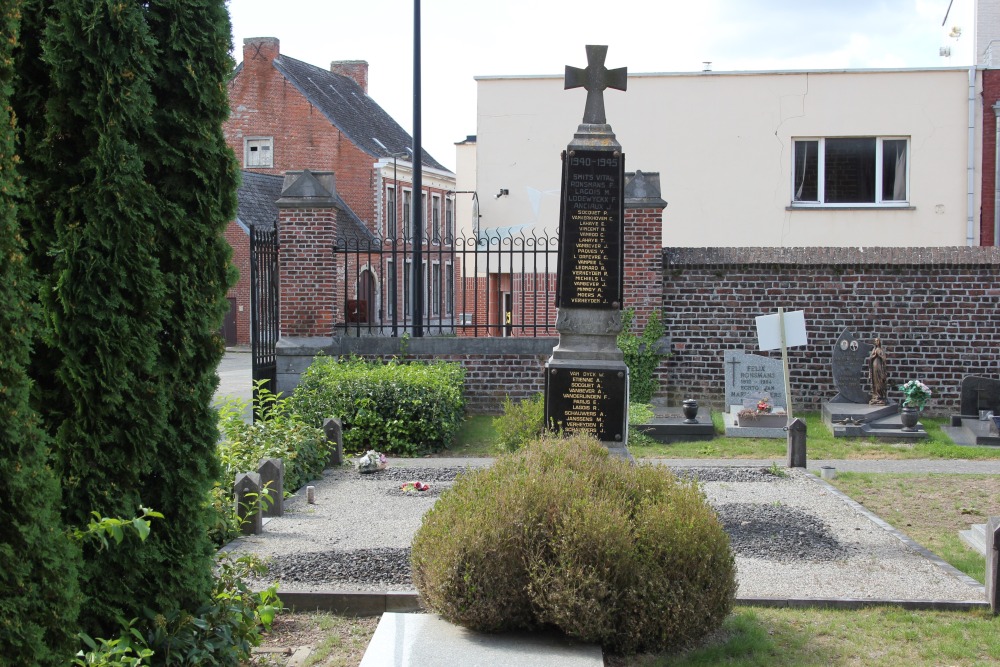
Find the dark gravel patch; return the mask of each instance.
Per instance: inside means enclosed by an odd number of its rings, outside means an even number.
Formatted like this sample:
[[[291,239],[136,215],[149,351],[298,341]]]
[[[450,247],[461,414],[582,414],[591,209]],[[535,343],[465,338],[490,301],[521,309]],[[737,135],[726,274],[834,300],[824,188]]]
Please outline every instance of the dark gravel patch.
[[[847,556],[847,550],[834,536],[825,522],[796,508],[755,503],[726,503],[715,508],[726,532],[730,535],[732,548],[738,556],[781,561],[825,561],[836,560]]]
[[[677,477],[684,479],[690,479],[694,478],[701,482],[775,482],[785,478],[780,475],[776,475],[768,468],[705,467],[684,467],[671,469]]]
[[[290,555],[269,561],[266,579],[315,584],[346,582],[362,585],[377,583],[410,587],[412,583],[410,572],[410,548],[383,548],[314,552]]]

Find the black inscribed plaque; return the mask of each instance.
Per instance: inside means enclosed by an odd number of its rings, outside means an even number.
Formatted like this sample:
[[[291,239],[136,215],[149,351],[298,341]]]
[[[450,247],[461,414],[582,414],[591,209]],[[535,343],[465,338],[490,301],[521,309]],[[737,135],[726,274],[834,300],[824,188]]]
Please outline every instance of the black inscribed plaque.
[[[604,309],[619,308],[622,300],[624,156],[610,151],[573,149],[564,155],[560,223],[560,236],[557,307],[595,308]]]
[[[622,442],[625,434],[625,426],[627,395],[627,377],[625,372],[579,367],[568,367],[546,368],[546,423],[569,432],[586,432],[596,435],[602,442]]]

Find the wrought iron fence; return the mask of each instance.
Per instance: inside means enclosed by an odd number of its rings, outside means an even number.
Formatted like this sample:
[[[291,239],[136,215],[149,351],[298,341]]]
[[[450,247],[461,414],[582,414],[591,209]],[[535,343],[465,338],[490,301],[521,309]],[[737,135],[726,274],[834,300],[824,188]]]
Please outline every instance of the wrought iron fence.
[[[483,231],[474,236],[431,238],[420,246],[421,281],[423,286],[423,334],[433,336],[555,336],[555,299],[558,240],[555,236],[496,229]],[[333,250],[338,277],[337,310],[334,319],[334,335],[400,336],[414,331],[414,311],[413,270],[416,249],[408,236],[395,238],[373,239],[344,238],[337,241]]]
[[[268,380],[266,388],[275,391],[277,373],[276,356],[276,347],[279,331],[278,238],[276,230],[261,229],[250,226],[251,316],[251,332],[252,376],[253,380]]]

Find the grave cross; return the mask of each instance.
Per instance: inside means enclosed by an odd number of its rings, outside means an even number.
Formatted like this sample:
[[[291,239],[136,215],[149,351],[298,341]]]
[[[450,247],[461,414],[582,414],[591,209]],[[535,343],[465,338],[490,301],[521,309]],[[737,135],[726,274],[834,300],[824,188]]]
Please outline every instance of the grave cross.
[[[627,68],[623,67],[612,70],[608,70],[604,65],[608,47],[604,45],[586,45],[588,61],[587,69],[566,66],[565,73],[565,89],[584,87],[588,92],[583,122],[585,124],[606,124],[606,119],[603,92],[606,88],[612,88],[623,91],[627,89]]]
[[[731,381],[735,386],[735,369],[741,362],[734,358],[731,361],[727,362],[731,367]]]

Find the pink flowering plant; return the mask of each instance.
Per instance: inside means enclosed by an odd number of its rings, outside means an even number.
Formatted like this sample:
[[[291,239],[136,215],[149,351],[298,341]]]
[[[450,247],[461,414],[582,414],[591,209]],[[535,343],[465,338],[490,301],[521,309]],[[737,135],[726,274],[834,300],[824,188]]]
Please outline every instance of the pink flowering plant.
[[[917,380],[911,380],[899,386],[899,390],[904,394],[904,405],[922,409],[930,398],[932,393],[928,386]]]

